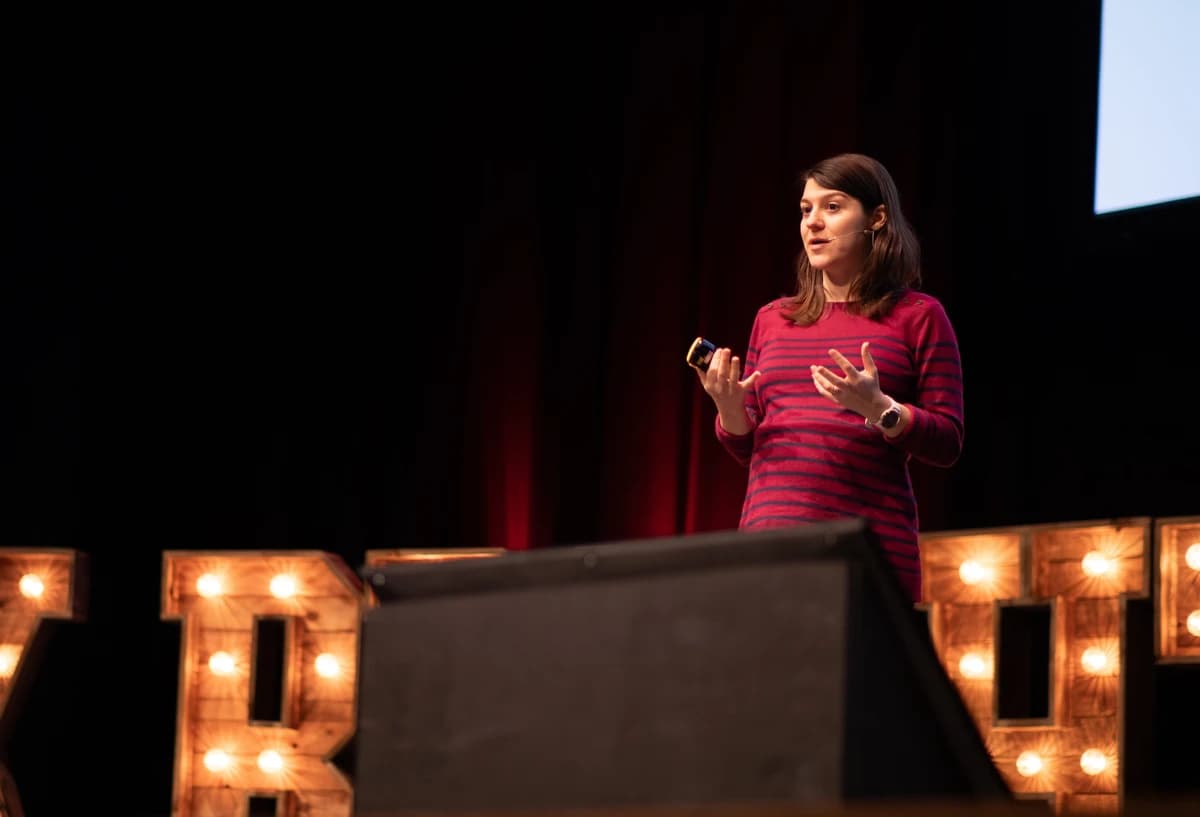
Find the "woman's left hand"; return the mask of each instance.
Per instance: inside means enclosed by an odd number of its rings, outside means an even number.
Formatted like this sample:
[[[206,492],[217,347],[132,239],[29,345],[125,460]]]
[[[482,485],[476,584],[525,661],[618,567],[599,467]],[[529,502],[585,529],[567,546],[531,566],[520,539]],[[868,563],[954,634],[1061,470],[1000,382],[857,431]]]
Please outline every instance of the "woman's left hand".
[[[829,349],[830,357],[842,371],[841,376],[825,366],[815,365],[811,366],[812,378],[818,392],[830,400],[867,418],[877,418],[886,407],[887,399],[883,396],[878,381],[878,370],[869,350],[869,342],[863,342],[861,348],[862,368],[858,369],[837,349]]]

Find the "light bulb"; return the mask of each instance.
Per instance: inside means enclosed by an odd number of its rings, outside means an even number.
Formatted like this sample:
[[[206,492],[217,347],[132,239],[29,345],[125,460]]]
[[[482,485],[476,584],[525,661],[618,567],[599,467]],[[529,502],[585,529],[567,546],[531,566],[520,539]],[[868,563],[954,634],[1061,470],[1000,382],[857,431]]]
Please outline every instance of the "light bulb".
[[[35,574],[30,573],[21,577],[18,584],[20,592],[27,598],[41,598],[45,589],[44,584],[41,578]]]
[[[1189,633],[1194,636],[1200,637],[1200,610],[1193,610],[1188,616],[1186,622],[1186,627]]]
[[[992,576],[992,569],[973,560],[966,560],[961,565],[959,571],[960,578],[964,584],[971,585],[975,585],[991,580]]]
[[[196,589],[199,595],[206,598],[212,598],[221,595],[223,591],[223,587],[220,577],[215,574],[207,573],[200,576],[197,580],[196,585]]]
[[[1194,570],[1200,571],[1200,542],[1192,545],[1187,549],[1185,556],[1185,560],[1188,566]]]
[[[336,657],[330,653],[321,653],[315,660],[315,668],[317,673],[324,678],[334,678],[340,676],[340,665]]]
[[[1042,771],[1044,765],[1040,755],[1035,752],[1027,750],[1021,753],[1016,760],[1016,766],[1018,771],[1022,776],[1029,777],[1036,775]]]
[[[211,749],[204,754],[203,761],[205,766],[209,771],[216,772],[221,772],[229,769],[232,764],[232,758],[224,751],[220,749]]]
[[[988,662],[978,653],[971,652],[966,654],[960,659],[959,666],[960,673],[965,677],[971,679],[981,679],[988,676]]]
[[[1088,673],[1095,674],[1099,674],[1107,668],[1108,664],[1108,656],[1105,650],[1099,647],[1094,646],[1086,649],[1081,656],[1081,663],[1083,667]]]
[[[276,750],[264,750],[258,755],[257,764],[262,771],[268,773],[277,773],[282,771],[284,764],[282,756]]]
[[[228,676],[234,674],[236,667],[236,661],[233,655],[227,652],[220,651],[213,654],[209,660],[208,665],[212,673],[219,676]]]
[[[1086,774],[1094,776],[1104,771],[1107,766],[1107,755],[1101,750],[1093,748],[1083,752],[1080,758],[1080,765],[1082,769]]]
[[[1081,564],[1083,570],[1086,575],[1096,577],[1108,574],[1112,572],[1115,565],[1114,561],[1108,558],[1098,551],[1090,551],[1083,558]]]
[[[295,594],[296,590],[296,583],[294,578],[285,574],[279,574],[272,578],[270,584],[270,592],[276,597],[282,599],[289,598]]]

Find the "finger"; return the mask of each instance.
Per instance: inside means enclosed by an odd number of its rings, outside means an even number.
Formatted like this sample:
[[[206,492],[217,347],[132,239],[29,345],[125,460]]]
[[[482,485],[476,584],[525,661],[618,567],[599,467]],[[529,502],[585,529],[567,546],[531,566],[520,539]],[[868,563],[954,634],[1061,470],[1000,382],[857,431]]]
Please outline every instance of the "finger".
[[[762,372],[756,370],[744,380],[739,383],[744,388],[750,388],[758,379],[761,373]]]
[[[730,362],[729,379],[732,382],[736,382],[740,380],[741,364],[739,358],[733,355]]]
[[[877,374],[877,368],[869,349],[870,341],[864,341],[861,348],[861,355],[863,362],[863,370],[874,379]]]
[[[845,379],[837,375],[826,367],[815,363],[811,368],[813,373],[820,376],[825,382],[832,386],[841,386],[846,384]]]
[[[829,389],[827,385],[814,373],[813,379],[814,385],[819,394],[827,398],[836,402],[836,399]]]
[[[848,376],[858,371],[845,356],[835,349],[829,349],[829,355],[842,370],[844,374]]]
[[[729,349],[725,348],[719,348],[713,354],[709,367],[709,371],[710,377],[715,381],[723,380],[727,378],[727,374],[729,362]]]
[[[811,377],[814,386],[818,392],[823,395],[828,396],[825,391],[825,387],[815,371],[813,371]]]
[[[841,382],[826,369],[820,366],[813,366],[812,369],[814,383],[822,394],[829,397],[833,397],[841,391]]]

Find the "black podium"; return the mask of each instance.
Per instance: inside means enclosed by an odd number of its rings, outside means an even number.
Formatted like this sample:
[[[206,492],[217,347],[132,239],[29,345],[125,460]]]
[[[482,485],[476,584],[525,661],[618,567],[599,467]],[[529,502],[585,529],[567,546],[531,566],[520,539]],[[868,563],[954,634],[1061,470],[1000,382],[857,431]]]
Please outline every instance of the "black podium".
[[[637,805],[790,803],[819,805],[884,800],[1011,801],[1011,797],[909,603],[863,521],[845,520],[756,533],[730,532],[573,546],[461,561],[369,567],[362,571],[381,603],[363,616],[355,779],[357,815],[532,809],[603,808]]]

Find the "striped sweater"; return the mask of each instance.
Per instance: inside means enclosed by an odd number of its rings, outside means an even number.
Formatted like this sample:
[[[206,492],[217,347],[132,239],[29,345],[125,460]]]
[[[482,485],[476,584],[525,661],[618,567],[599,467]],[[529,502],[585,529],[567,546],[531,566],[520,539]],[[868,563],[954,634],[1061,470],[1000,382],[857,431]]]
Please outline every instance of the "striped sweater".
[[[913,601],[920,601],[921,581],[918,545],[918,512],[908,466],[910,458],[945,468],[957,461],[963,442],[963,388],[960,356],[955,333],[941,303],[926,293],[907,291],[887,317],[876,321],[849,313],[845,303],[829,303],[822,319],[808,327],[797,326],[784,316],[785,299],[771,302],[757,312],[745,357],[743,378],[756,371],[762,372],[746,402],[753,430],[744,435],[731,435],[716,421],[716,436],[737,461],[750,468],[739,528],[749,530],[849,517],[866,519]],[[811,379],[810,364],[821,364],[841,373],[827,352],[834,347],[861,369],[861,344],[869,340],[882,391],[910,408],[912,421],[899,436],[890,439],[864,424],[864,417],[819,395]]]

